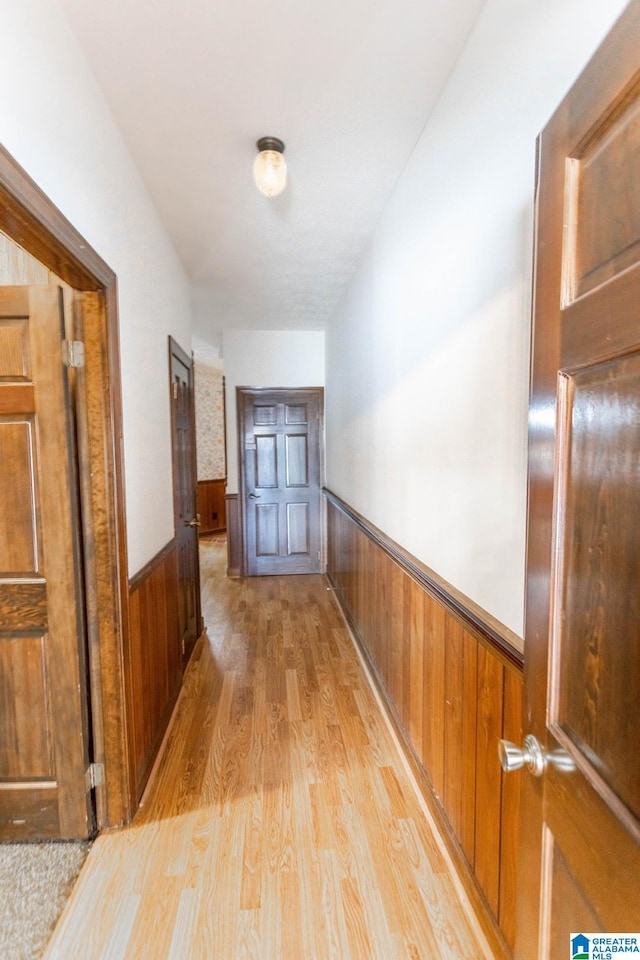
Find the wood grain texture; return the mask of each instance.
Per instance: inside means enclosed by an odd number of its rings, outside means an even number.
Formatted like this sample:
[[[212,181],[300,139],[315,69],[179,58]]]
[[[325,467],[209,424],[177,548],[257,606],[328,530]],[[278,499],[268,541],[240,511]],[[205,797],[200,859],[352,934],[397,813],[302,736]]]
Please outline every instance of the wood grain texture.
[[[39,839],[43,832],[50,837],[60,836],[61,831],[59,819],[56,783],[31,785],[22,789],[13,785],[7,790],[0,782],[0,841],[10,841]],[[16,816],[16,809],[20,809],[20,817]],[[38,829],[34,830],[34,823],[38,823]]]
[[[15,285],[23,284],[30,285],[36,284],[47,285],[49,281],[49,272],[46,267],[14,242],[4,234],[0,232],[0,283]],[[0,347],[0,371],[3,367],[1,356],[2,351]]]
[[[29,383],[20,384],[14,383],[0,383],[0,415],[14,413],[14,411],[19,410],[25,415],[29,415],[35,413],[35,394],[33,385]]]
[[[481,646],[478,650],[477,721],[476,732],[475,837],[474,870],[494,914],[498,917],[501,858],[501,793],[502,771],[499,765],[495,763],[496,742],[503,736],[504,678],[505,668]]]
[[[127,562],[122,447],[122,417],[119,360],[117,290],[114,279],[104,291],[83,293],[77,297],[76,332],[85,343],[86,369],[78,371],[77,388],[82,395],[79,409],[84,453],[80,479],[85,550],[85,574],[88,610],[88,633],[92,691],[92,707],[96,719],[94,737],[98,750],[94,758],[105,763],[105,786],[97,791],[100,828],[129,821],[137,805],[136,782],[131,741],[134,732],[127,722],[125,664],[129,655]]]
[[[130,656],[127,663],[127,673],[130,690],[132,740],[136,778],[137,798],[141,797],[176,700],[182,679],[180,642],[177,613],[177,574],[175,541],[171,541],[132,581],[130,600]]]
[[[522,819],[516,953],[522,959],[555,957],[574,926],[566,903],[574,904],[576,923],[598,917],[597,930],[640,929],[640,779],[636,760],[640,713],[636,692],[640,683],[637,522],[638,510],[640,303],[640,188],[637,173],[640,156],[640,1],[632,0],[563,100],[538,139],[530,415],[526,610],[525,733],[535,735],[550,756],[564,748],[576,764],[562,773],[550,762],[540,778],[522,778]],[[585,915],[577,905],[581,900],[589,908]],[[555,873],[559,855],[566,865]],[[550,935],[539,943],[540,930]]]
[[[240,510],[240,503],[238,494],[227,494],[225,498],[228,546],[228,557],[227,574],[231,577],[238,577],[240,574],[242,545],[242,540]]]
[[[474,865],[476,796],[475,791],[476,769],[477,669],[478,645],[455,620],[449,619],[445,626],[445,749],[444,754],[445,776],[444,806],[455,833],[470,864]],[[497,745],[493,763],[497,766]]]
[[[12,391],[15,408],[0,419],[0,459],[3,463],[0,502],[0,552],[4,569],[0,572],[0,738],[3,742],[0,775],[6,786],[9,781],[20,782],[20,789],[9,794],[17,802],[2,830],[9,837],[12,822],[17,827],[16,836],[49,836],[52,822],[46,807],[38,808],[40,781],[51,781],[59,808],[54,822],[62,837],[87,837],[93,826],[85,783],[89,737],[83,663],[83,590],[79,558],[78,491],[75,482],[75,456],[70,383],[60,355],[65,322],[59,289],[45,286],[0,287],[0,328],[14,332],[16,315],[23,318],[15,345],[21,349],[5,366],[5,386],[12,375],[18,378]],[[33,389],[30,398],[21,379],[25,371],[31,371]],[[25,413],[19,405],[24,399],[34,411]],[[34,790],[35,802],[28,801],[29,790]]]
[[[501,810],[499,892],[499,919],[501,930],[510,948],[514,949],[516,926],[516,868],[518,860],[520,793],[522,771],[514,771],[502,775]],[[506,669],[504,679],[504,693],[502,737],[518,745],[523,740],[522,719],[522,708],[523,686],[521,674]]]
[[[467,630],[507,664],[523,669],[523,639],[462,593],[402,547],[326,487],[324,493],[328,503],[346,516],[364,535],[365,541],[380,548],[390,557],[429,594],[435,598],[453,615],[463,623]]]
[[[46,598],[46,585],[43,579],[41,582],[34,582],[4,583],[0,585],[0,637],[3,633],[18,631],[33,631],[41,633],[46,630],[48,620]]]
[[[514,936],[516,838],[519,812],[519,778],[504,784],[497,754],[497,740],[505,736],[519,743],[522,673],[504,653],[502,645],[493,649],[485,637],[481,640],[457,614],[459,598],[451,605],[427,590],[383,550],[380,537],[367,537],[363,524],[330,500],[328,506],[328,574],[347,618],[369,660],[410,757],[414,760],[426,797],[435,798],[446,820],[454,848],[463,850],[472,884],[487,907],[488,925],[498,926],[510,947]]]
[[[220,479],[198,480],[197,485],[197,511],[199,515],[201,524],[199,531],[200,536],[208,533],[226,531],[226,509],[225,498],[226,478],[218,478]]]
[[[3,633],[0,637],[0,696],[2,731],[0,739],[0,782],[39,779],[55,779],[54,746],[52,736],[51,700],[47,689],[46,648],[48,639],[46,635],[11,637]],[[18,816],[18,808],[14,808],[13,816]]]
[[[40,570],[42,550],[38,508],[39,504],[38,489],[39,484],[36,422],[33,417],[16,414],[0,419],[0,462],[2,466],[2,482],[0,489],[0,562],[3,576],[14,574],[25,576],[34,576]]]
[[[45,955],[50,960],[80,956],[89,960],[100,957],[207,960],[214,957],[277,960],[417,960],[479,960],[493,956],[472,918],[461,909],[449,862],[431,831],[326,580],[322,576],[224,579],[225,543],[206,541],[202,544],[203,606],[208,632],[197,644],[162,758],[143,806],[131,827],[98,838]]]
[[[105,764],[106,785],[96,791],[100,826],[113,825],[129,819],[134,803],[134,776],[129,766],[124,688],[124,662],[127,646],[127,568],[122,449],[122,413],[119,355],[117,287],[115,274],[5,149],[0,145],[0,229],[56,276],[78,291],[92,291],[81,298],[89,312],[84,321],[87,443],[86,454],[80,461],[80,480],[83,491],[82,520],[85,531],[90,669],[92,673],[95,757]]]

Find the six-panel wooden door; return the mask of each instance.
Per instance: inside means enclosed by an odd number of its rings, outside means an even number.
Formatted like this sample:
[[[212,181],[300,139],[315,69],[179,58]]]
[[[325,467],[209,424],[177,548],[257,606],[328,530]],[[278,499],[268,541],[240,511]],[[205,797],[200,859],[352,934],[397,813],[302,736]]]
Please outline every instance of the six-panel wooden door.
[[[321,461],[320,452],[322,401],[322,390],[253,390],[238,387],[238,404],[240,431],[242,501],[244,518],[245,572],[250,575],[303,574],[319,572],[321,567]]]
[[[84,609],[80,556],[78,506],[73,427],[67,372],[61,355],[64,332],[60,290],[49,287],[0,287],[0,839],[85,838],[93,828],[93,812],[84,774],[88,765],[88,708],[85,657]]]
[[[632,3],[541,135],[539,146],[532,393],[530,416],[530,482],[525,649],[525,732],[538,738],[542,754],[529,750],[532,774],[523,779],[522,847],[519,865],[519,916],[516,955],[521,960],[569,958],[571,934],[640,932],[640,443],[640,2]]]

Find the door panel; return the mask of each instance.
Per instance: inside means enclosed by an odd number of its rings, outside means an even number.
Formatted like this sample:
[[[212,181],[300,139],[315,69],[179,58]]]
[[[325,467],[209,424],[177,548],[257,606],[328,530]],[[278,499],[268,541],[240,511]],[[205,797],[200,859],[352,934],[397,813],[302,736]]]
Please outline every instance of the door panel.
[[[0,459],[3,482],[0,486],[0,838],[85,837],[92,830],[92,810],[85,782],[88,754],[83,597],[79,562],[78,505],[69,386],[62,361],[63,317],[57,288],[0,287]]]
[[[286,443],[285,460],[287,473],[286,478],[287,487],[307,487],[309,482],[308,467],[308,438],[304,435],[288,435],[284,438]]]
[[[559,446],[564,449],[564,489],[559,498],[557,524],[562,545],[555,589],[562,592],[560,609],[565,613],[556,630],[558,673],[550,693],[553,710],[550,722],[557,736],[569,739],[591,774],[601,780],[600,789],[611,789],[636,817],[640,817],[640,763],[628,763],[640,742],[640,714],[637,688],[629,680],[640,680],[640,646],[629,640],[640,635],[640,594],[631,586],[640,583],[640,551],[638,547],[640,511],[640,353],[582,369],[571,377],[563,377],[561,403],[565,410],[560,417]]]
[[[201,620],[198,536],[196,461],[196,442],[194,412],[193,366],[191,358],[170,337],[170,358],[173,462],[174,508],[178,569],[178,613],[180,641],[183,658],[187,660],[202,629]]]
[[[255,476],[254,481],[255,487],[265,489],[278,487],[277,454],[277,439],[275,435],[256,436]]]
[[[238,388],[238,404],[241,439],[241,480],[244,517],[245,567],[249,575],[314,573],[320,571],[321,519],[320,454],[320,431],[322,394],[321,390],[254,390]]]
[[[530,416],[530,468],[525,649],[525,732],[535,734],[545,755],[541,775],[524,777],[516,957],[541,960],[569,955],[570,932],[640,932],[640,767],[637,750],[640,739],[640,537],[640,103],[640,4],[635,0],[547,126],[539,141],[532,389]]]
[[[278,532],[278,504],[256,504],[255,511],[256,537],[256,556],[259,558],[274,557],[278,556],[279,537]]]

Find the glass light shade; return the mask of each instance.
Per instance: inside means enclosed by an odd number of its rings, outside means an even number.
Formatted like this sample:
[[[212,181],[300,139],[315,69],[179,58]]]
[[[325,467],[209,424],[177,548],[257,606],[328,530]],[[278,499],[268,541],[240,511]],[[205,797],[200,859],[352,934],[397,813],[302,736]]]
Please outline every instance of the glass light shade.
[[[285,189],[287,180],[287,166],[283,154],[275,150],[266,149],[259,152],[255,160],[253,169],[256,186],[266,197],[273,197],[279,195]]]

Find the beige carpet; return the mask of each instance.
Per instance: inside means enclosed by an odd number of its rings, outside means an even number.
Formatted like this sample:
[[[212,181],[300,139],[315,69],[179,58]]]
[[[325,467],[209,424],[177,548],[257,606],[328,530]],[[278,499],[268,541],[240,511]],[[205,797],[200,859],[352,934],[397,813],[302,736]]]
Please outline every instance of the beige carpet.
[[[44,843],[0,843],[0,959],[5,960],[35,960],[40,957],[86,857],[90,844],[86,842],[48,842]]]

